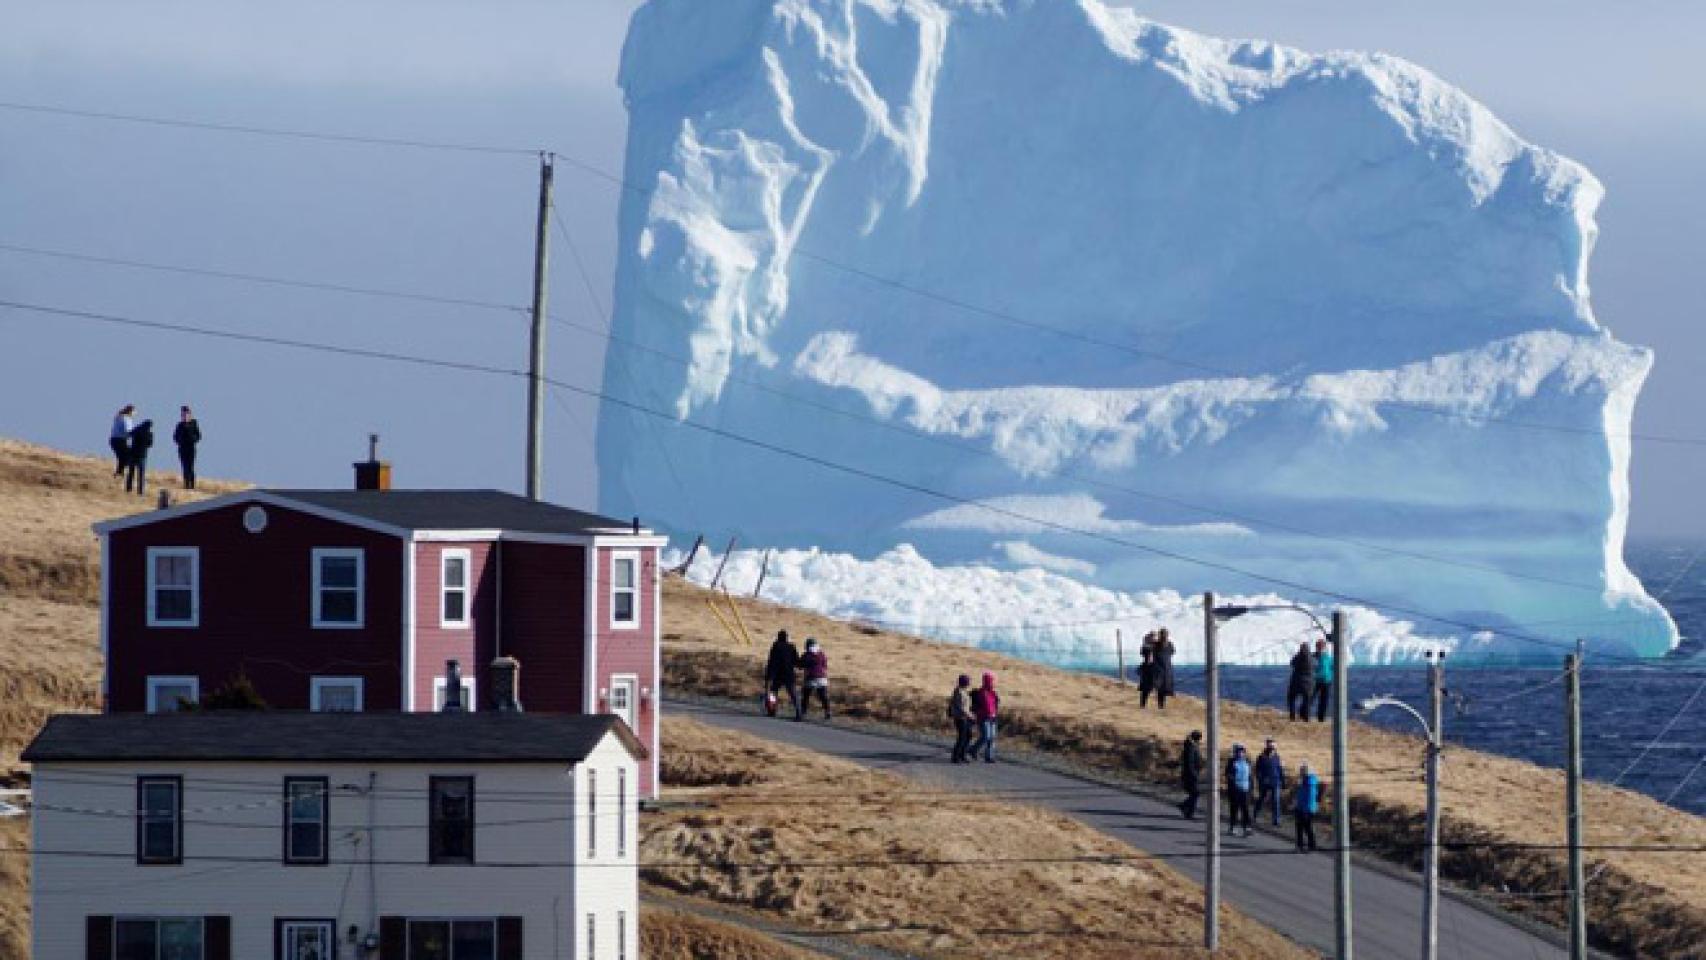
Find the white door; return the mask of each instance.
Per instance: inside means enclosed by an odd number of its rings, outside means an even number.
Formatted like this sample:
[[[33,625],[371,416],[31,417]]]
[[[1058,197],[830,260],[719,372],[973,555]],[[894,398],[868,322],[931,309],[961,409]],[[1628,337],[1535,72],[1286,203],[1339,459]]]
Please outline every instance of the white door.
[[[333,924],[327,921],[287,921],[282,924],[283,956],[286,960],[332,960],[334,955]]]
[[[609,712],[618,716],[632,729],[637,729],[638,680],[636,676],[631,675],[615,675],[611,678],[609,702]]]

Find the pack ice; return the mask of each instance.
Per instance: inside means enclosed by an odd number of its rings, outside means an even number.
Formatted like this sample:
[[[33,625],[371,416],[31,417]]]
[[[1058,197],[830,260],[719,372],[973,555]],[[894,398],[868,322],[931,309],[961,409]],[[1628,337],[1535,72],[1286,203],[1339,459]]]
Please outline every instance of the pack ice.
[[[1623,562],[1632,411],[1652,356],[1614,339],[1592,310],[1587,274],[1602,186],[1579,164],[1523,140],[1471,97],[1417,66],[1382,54],[1309,54],[1267,43],[1208,39],[1093,0],[651,0],[634,14],[619,76],[630,112],[613,334],[606,372],[598,445],[602,509],[679,532],[839,557],[793,593],[875,617],[930,596],[995,631],[1073,622],[1075,597],[1187,596],[1205,589],[1330,605],[1346,597],[1402,626],[1359,652],[1389,659],[1417,655],[1424,635],[1505,655],[1556,657],[1539,639],[1659,655],[1676,642],[1676,628]],[[1063,586],[1015,608],[1012,576]],[[840,465],[815,465],[729,436],[736,435]],[[1056,626],[1044,657],[1075,659]],[[1106,623],[1084,627],[1081,648],[1106,642]]]

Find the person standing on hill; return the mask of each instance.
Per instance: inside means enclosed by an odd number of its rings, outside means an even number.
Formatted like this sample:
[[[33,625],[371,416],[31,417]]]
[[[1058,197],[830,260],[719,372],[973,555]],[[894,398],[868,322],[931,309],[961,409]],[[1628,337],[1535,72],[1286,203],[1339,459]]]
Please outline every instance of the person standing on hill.
[[[180,407],[180,422],[174,427],[173,440],[177,448],[185,489],[194,490],[197,482],[195,468],[197,447],[202,437],[198,422],[194,417],[190,407],[186,406]]]
[[[1243,744],[1234,744],[1232,756],[1225,767],[1225,781],[1230,807],[1230,824],[1227,833],[1237,836],[1242,823],[1242,836],[1247,837],[1251,835],[1252,821],[1250,799],[1253,771]]]
[[[828,676],[828,658],[814,638],[808,638],[804,655],[800,656],[799,665],[805,676],[805,689],[800,711],[802,719],[815,691],[821,703],[825,720],[831,719],[831,711],[827,693],[829,683]]]
[[[958,677],[957,684],[949,699],[948,714],[955,727],[956,738],[951,757],[954,764],[969,763],[969,747],[973,737],[974,717],[971,708],[970,675],[963,674]]]
[[[135,406],[127,403],[115,415],[111,425],[109,443],[116,460],[114,479],[123,476],[128,468],[130,445],[130,434],[134,427],[133,416],[135,412]]]
[[[1316,650],[1314,658],[1314,690],[1317,708],[1317,722],[1326,722],[1329,702],[1333,691],[1334,665],[1334,655],[1328,648],[1325,639],[1316,641]]]
[[[1167,699],[1174,694],[1174,676],[1173,659],[1176,649],[1167,630],[1164,628],[1159,630],[1152,648],[1153,654],[1155,683],[1154,688],[1159,709],[1164,710]]]
[[[1255,766],[1257,793],[1255,810],[1271,807],[1272,825],[1277,827],[1281,824],[1280,799],[1285,783],[1283,764],[1273,739],[1268,738],[1263,751],[1258,757]]]
[[[795,720],[802,719],[803,708],[799,695],[796,676],[800,665],[800,654],[789,638],[786,630],[779,630],[769,652],[765,672],[765,682],[767,706],[777,703],[777,693],[785,689],[789,696]]]
[[[1299,775],[1293,801],[1293,810],[1296,838],[1296,848],[1298,852],[1314,851],[1316,847],[1313,819],[1318,809],[1321,789],[1320,781],[1306,762],[1299,766]]]
[[[1291,669],[1287,693],[1288,713],[1291,721],[1308,720],[1314,691],[1315,664],[1308,642],[1301,643],[1297,652],[1290,661]]]
[[[981,687],[971,695],[972,714],[978,725],[978,736],[969,749],[969,758],[975,759],[981,749],[986,763],[994,763],[994,748],[997,732],[997,721],[1000,699],[995,687],[996,678],[994,672],[983,672]]]
[[[1146,709],[1150,697],[1155,688],[1155,672],[1154,652],[1150,643],[1146,642],[1143,646],[1140,653],[1141,661],[1138,670],[1138,674],[1140,697],[1140,709]]]
[[[1185,798],[1178,806],[1185,819],[1194,819],[1200,793],[1200,785],[1204,764],[1204,760],[1200,745],[1203,738],[1202,730],[1193,730],[1183,743],[1180,762],[1180,783],[1186,794]]]
[[[144,420],[130,432],[128,440],[129,454],[127,460],[125,476],[125,489],[127,493],[133,490],[140,496],[145,495],[146,471],[146,462],[149,450],[153,443],[152,420]]]

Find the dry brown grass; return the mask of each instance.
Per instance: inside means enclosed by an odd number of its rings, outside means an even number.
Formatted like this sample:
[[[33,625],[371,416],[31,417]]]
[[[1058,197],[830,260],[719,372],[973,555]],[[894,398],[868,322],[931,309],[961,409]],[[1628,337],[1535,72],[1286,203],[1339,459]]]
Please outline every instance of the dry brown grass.
[[[648,960],[814,960],[822,955],[803,950],[739,926],[649,904],[641,908],[640,955]]]
[[[641,851],[645,882],[683,894],[765,911],[792,923],[854,934],[908,952],[943,958],[1021,956],[1035,960],[1081,960],[1088,957],[1167,958],[1198,955],[1202,924],[1201,890],[1177,872],[1110,837],[1051,811],[969,796],[959,797],[844,761],[671,717],[664,722],[662,758],[666,800],[703,803],[703,808],[672,808],[648,821]],[[1228,908],[1222,954],[1230,958],[1308,957],[1311,953]],[[804,862],[806,866],[753,869],[726,865]],[[1113,862],[1048,862],[1080,858],[1119,858]]]
[[[752,647],[735,643],[707,608],[707,592],[673,577],[665,581],[665,682],[671,690],[756,701],[767,638],[784,627],[796,638],[817,637],[832,660],[832,696],[842,717],[863,718],[934,733],[945,733],[944,705],[955,675],[995,670],[1002,691],[1004,741],[1055,754],[1104,771],[1171,786],[1175,781],[1178,744],[1204,718],[1201,700],[1182,696],[1164,711],[1136,709],[1135,690],[1108,678],[1064,671],[1007,657],[877,630],[759,601],[739,600],[741,616],[757,641]],[[1590,889],[1590,933],[1599,945],[1629,956],[1706,956],[1706,856],[1668,853],[1604,852],[1589,855],[1590,869],[1606,867]],[[1445,841],[1563,844],[1563,775],[1529,763],[1458,748],[1448,754],[1442,800]],[[1359,844],[1418,868],[1424,800],[1420,740],[1355,723],[1352,734],[1353,832]],[[1706,846],[1706,821],[1628,790],[1590,784],[1585,791],[1589,843]],[[1477,890],[1557,891],[1563,886],[1563,860],[1555,851],[1447,851],[1441,870],[1452,883]],[[1223,708],[1223,742],[1255,745],[1274,735],[1289,765],[1306,760],[1317,770],[1330,770],[1330,725],[1288,722],[1282,711],[1227,703]],[[1504,898],[1506,906],[1556,924],[1562,921],[1559,899]]]
[[[22,960],[30,956],[30,871],[28,858],[8,851],[27,850],[29,845],[28,823],[22,818],[0,819],[0,958],[7,960]]]

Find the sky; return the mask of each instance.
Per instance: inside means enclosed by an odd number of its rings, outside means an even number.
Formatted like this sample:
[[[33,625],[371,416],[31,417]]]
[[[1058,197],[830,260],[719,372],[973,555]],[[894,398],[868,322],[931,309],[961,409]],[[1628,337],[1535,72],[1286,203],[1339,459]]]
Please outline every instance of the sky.
[[[626,120],[614,78],[632,1],[620,0],[238,4],[216,2],[103,3],[2,0],[0,101],[88,111],[518,148],[515,154],[427,150],[274,138],[0,109],[0,301],[438,357],[512,370],[525,367],[537,180],[537,148],[559,152],[555,189],[562,226],[553,235],[550,349],[553,378],[597,388],[604,342],[579,327],[605,325],[611,294],[618,187],[575,166],[620,171]],[[1694,314],[1699,222],[1706,222],[1706,104],[1692,69],[1706,5],[1669,0],[1612,5],[1571,0],[1440,0],[1370,4],[1362,0],[1158,0],[1131,4],[1156,19],[1222,36],[1261,37],[1309,49],[1379,49],[1423,64],[1488,104],[1523,136],[1585,162],[1608,187],[1592,274],[1596,314],[1620,339],[1654,348],[1658,360],[1636,413],[1638,434],[1705,438],[1706,379],[1694,374],[1706,337]],[[125,401],[168,423],[182,402],[196,407],[205,433],[201,472],[283,486],[344,486],[374,431],[402,486],[522,486],[525,390],[517,379],[221,340],[0,306],[0,434],[85,452],[103,451],[110,415]],[[1636,440],[1631,529],[1635,536],[1706,536],[1695,495],[1706,472],[1706,446]],[[546,494],[557,502],[593,506],[595,399],[555,390],[547,403]],[[141,269],[18,251],[22,248],[480,301],[480,306],[369,296]]]

